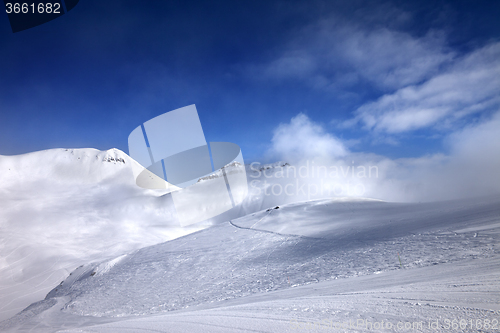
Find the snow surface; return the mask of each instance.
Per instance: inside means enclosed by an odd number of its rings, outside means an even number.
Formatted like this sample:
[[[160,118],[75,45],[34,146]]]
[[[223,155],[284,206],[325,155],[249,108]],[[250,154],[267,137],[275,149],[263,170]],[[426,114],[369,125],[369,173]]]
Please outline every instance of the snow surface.
[[[214,223],[245,215],[291,198],[254,196],[236,208],[204,223],[182,228],[175,219],[165,190],[144,190],[135,185],[134,172],[141,168],[139,164],[122,151],[115,149],[104,151],[93,149],[53,149],[15,156],[0,156],[0,321],[9,318],[33,303],[44,298],[48,292],[78,266],[94,261],[110,259],[132,250],[170,240],[204,228]],[[271,170],[279,165],[268,165]]]
[[[58,332],[194,332],[366,332],[495,332],[499,329],[480,329],[488,319],[490,323],[500,317],[499,295],[500,289],[498,285],[499,273],[498,268],[500,263],[497,257],[480,260],[468,260],[458,263],[451,263],[411,270],[400,270],[348,279],[331,280],[289,289],[266,293],[226,302],[208,309],[203,307],[161,315],[122,320],[110,323],[75,329],[64,329]],[[453,320],[465,320],[466,327],[451,329]],[[388,323],[392,324],[392,329],[388,328]]]
[[[118,150],[101,151],[93,149],[54,149],[16,156],[0,156],[0,320],[9,318],[32,303],[44,298],[46,294],[72,271],[83,263],[115,257],[132,250],[166,241],[203,228],[203,226],[194,226],[183,228],[171,222],[170,213],[161,196],[164,192],[143,190],[135,185],[132,168],[139,165],[124,153]]]
[[[437,324],[443,331],[446,319],[460,319],[473,320],[475,324],[500,317],[499,197],[491,197],[467,201],[454,201],[431,204],[391,204],[373,201],[326,200],[285,205],[226,222],[171,241],[137,250],[114,261],[84,265],[48,294],[45,300],[35,304],[2,325],[5,332],[22,330],[80,332],[166,331],[191,332],[259,331],[264,332],[325,331],[317,324],[357,322],[424,323],[420,331],[439,331],[427,325]],[[276,230],[287,231],[286,224],[302,219],[291,226],[295,233],[280,234]],[[365,327],[354,327],[347,331],[371,331]],[[316,226],[310,233],[309,225]]]
[[[486,321],[500,320],[500,196],[433,203],[394,203],[358,198],[335,198],[297,202],[298,197],[266,196],[253,192],[242,205],[208,222],[185,229],[173,223],[172,212],[166,208],[164,192],[143,190],[135,186],[132,171],[135,161],[119,150],[101,152],[93,149],[65,150],[61,149],[0,158],[0,304],[3,321],[0,325],[1,332],[260,332],[343,331],[492,332],[500,329],[483,328]],[[418,325],[409,329],[380,329],[372,326],[380,321]],[[462,329],[446,329],[447,320],[464,319],[469,326]],[[279,163],[264,167],[271,173],[283,166]]]

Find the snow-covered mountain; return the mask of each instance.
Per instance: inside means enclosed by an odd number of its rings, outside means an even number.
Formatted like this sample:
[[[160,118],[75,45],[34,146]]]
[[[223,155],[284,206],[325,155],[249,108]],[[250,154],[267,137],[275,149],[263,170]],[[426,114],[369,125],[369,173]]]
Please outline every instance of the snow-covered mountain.
[[[213,223],[245,215],[281,201],[276,198],[261,197],[257,200],[248,200],[236,208],[216,218],[188,227],[181,227],[175,218],[166,190],[146,190],[136,186],[134,176],[141,167],[138,163],[122,151],[115,149],[104,151],[93,149],[51,149],[17,156],[0,156],[0,320],[7,319],[32,303],[44,298],[47,293],[77,267],[92,261],[115,257],[132,250],[170,240],[204,228]],[[226,170],[231,173],[231,164]]]
[[[4,171],[0,176],[0,184],[2,189],[16,185],[20,186],[24,183],[46,180],[52,184],[84,184],[101,182],[109,178],[121,178],[120,181],[130,183],[132,179],[129,178],[127,173],[135,162],[127,155],[121,151],[116,149],[111,149],[107,151],[101,151],[94,149],[52,149],[20,155],[10,156],[0,156],[0,168]]]
[[[116,149],[101,151],[94,149],[54,149],[15,156],[0,156],[0,319],[7,319],[33,302],[44,298],[49,291],[79,265],[106,257],[110,258],[131,250],[158,243],[181,236],[201,228],[197,226],[182,228],[174,222],[162,196],[165,192],[143,190],[135,185],[132,168],[140,166],[126,154]]]
[[[99,151],[92,149],[57,149],[16,156],[0,156],[0,319],[15,316],[0,323],[0,331],[73,332],[173,331],[186,332],[229,332],[240,331],[285,332],[302,330],[323,331],[328,323],[343,323],[359,320],[375,322],[425,322],[428,326],[416,331],[435,332],[435,320],[444,331],[445,319],[469,319],[475,324],[498,318],[500,307],[500,196],[435,203],[392,203],[361,198],[335,198],[300,201],[301,195],[273,194],[272,189],[289,184],[291,180],[276,176],[292,166],[283,162],[246,168],[251,192],[243,204],[209,221],[183,228],[178,225],[168,205],[166,191],[145,190],[135,186],[134,171],[137,163],[120,150]],[[336,328],[340,331],[385,331],[360,327]],[[199,181],[208,181],[223,174],[216,173]]]

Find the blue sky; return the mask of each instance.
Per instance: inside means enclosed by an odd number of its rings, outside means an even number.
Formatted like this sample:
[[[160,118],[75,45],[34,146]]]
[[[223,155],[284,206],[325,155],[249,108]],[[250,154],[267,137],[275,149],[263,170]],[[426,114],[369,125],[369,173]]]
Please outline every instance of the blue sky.
[[[6,15],[0,15],[0,155],[11,155],[52,148],[117,148],[127,152],[127,136],[138,125],[162,113],[196,103],[207,141],[233,141],[241,146],[246,160],[286,158],[286,151],[315,148],[315,139],[331,143],[350,153],[362,152],[393,158],[415,158],[437,154],[452,154],[454,147],[449,141],[474,126],[488,125],[499,111],[500,3],[496,1],[282,1],[157,1],[151,2],[83,0],[67,14],[42,26],[12,34]],[[307,138],[284,134],[283,128],[313,135]]]

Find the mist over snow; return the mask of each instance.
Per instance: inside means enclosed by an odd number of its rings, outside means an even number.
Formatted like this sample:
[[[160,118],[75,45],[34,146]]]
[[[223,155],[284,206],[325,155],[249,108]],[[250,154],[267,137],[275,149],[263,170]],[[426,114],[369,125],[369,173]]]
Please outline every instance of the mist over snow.
[[[41,332],[140,332],[177,330],[188,332],[291,332],[297,327],[306,327],[313,332],[321,332],[337,323],[356,322],[342,327],[369,333],[368,322],[416,323],[422,332],[436,332],[435,328],[464,316],[475,324],[496,318],[498,314],[499,238],[498,210],[500,196],[434,203],[390,203],[374,200],[330,199],[304,202],[279,206],[220,223],[181,238],[137,250],[118,257],[80,265],[63,281],[53,287],[44,299],[34,303],[12,318],[0,323],[3,332],[34,331]],[[386,333],[395,331],[384,326]]]
[[[271,147],[267,153],[290,163],[296,170],[285,172],[292,182],[299,178],[301,183],[311,186],[313,198],[335,196],[346,196],[375,198],[390,201],[433,201],[472,197],[500,193],[500,178],[498,174],[500,166],[500,111],[463,128],[449,133],[445,139],[447,152],[428,155],[416,158],[402,158],[392,159],[371,153],[355,152],[349,148],[350,142],[335,137],[326,131],[322,125],[313,121],[303,114],[299,114],[288,123],[279,125],[274,132]],[[274,181],[268,178],[269,184]],[[301,167],[303,172],[299,175]]]
[[[109,1],[82,1],[66,16],[18,34],[0,24],[0,100],[0,154],[0,177],[0,332],[61,332],[273,332],[492,332],[500,311],[500,2],[428,1],[292,1],[152,2]],[[235,142],[242,150],[249,193],[239,205],[235,199],[247,189],[235,176],[244,174],[240,159],[197,180],[206,193],[192,188],[181,193],[183,211],[197,215],[232,201],[232,210],[182,228],[170,192],[137,187],[135,176],[144,168],[124,152],[131,130],[143,128],[142,151],[154,140],[146,131],[153,118],[194,102],[199,108],[199,122],[207,142]],[[179,144],[180,125],[170,145]],[[101,148],[48,149],[60,146]]]
[[[126,154],[116,149],[101,151],[94,149],[53,149],[16,156],[0,156],[0,288],[0,318],[5,319],[20,311],[33,302],[44,298],[49,291],[79,265],[90,261],[117,256],[129,251],[173,239],[200,229],[201,225],[183,228],[173,220],[169,206],[161,196],[163,192],[144,190],[135,185],[132,168],[139,165]]]

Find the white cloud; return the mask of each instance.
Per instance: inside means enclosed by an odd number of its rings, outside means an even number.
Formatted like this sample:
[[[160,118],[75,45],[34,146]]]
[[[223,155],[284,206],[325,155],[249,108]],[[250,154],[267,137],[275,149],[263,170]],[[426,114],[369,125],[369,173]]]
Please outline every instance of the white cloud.
[[[303,81],[316,88],[339,88],[348,87],[361,82],[367,82],[382,89],[395,89],[420,82],[434,74],[438,71],[439,67],[453,58],[453,53],[447,50],[443,42],[443,37],[439,33],[431,32],[422,37],[414,37],[409,34],[385,28],[371,29],[358,27],[351,24],[339,23],[340,19],[334,18],[306,27],[292,40],[288,43],[275,59],[268,63],[251,68],[252,75],[259,71],[263,77],[280,80],[294,78]]]
[[[290,123],[280,124],[274,131],[272,141],[272,146],[271,153],[276,155],[283,159],[290,161],[294,161],[311,157],[328,157],[333,158],[346,155],[348,151],[342,141],[325,131],[322,126],[313,122],[305,115],[301,113],[291,119]]]
[[[367,29],[328,20],[308,27],[298,34],[272,62],[255,67],[266,79],[285,80],[300,80],[315,88],[345,91],[359,83],[371,85],[385,91],[384,95],[359,107],[351,120],[343,123],[349,126],[360,124],[373,133],[376,140],[396,143],[399,134],[421,129],[448,129],[440,133],[450,150],[446,152],[412,158],[392,159],[368,153],[353,153],[346,148],[348,144],[325,131],[321,124],[315,123],[304,115],[298,115],[287,124],[281,124],[275,129],[270,152],[278,158],[303,166],[309,161],[316,160],[316,165],[335,166],[346,168],[354,165],[377,166],[378,177],[361,179],[326,179],[342,185],[363,184],[364,196],[393,201],[425,201],[442,200],[500,193],[500,130],[500,43],[492,43],[460,56],[448,49],[442,35],[432,32],[420,37],[385,28]],[[473,113],[482,121],[463,126]],[[319,185],[319,179],[302,180],[307,183]]]
[[[416,36],[390,28],[372,28],[335,18],[331,18],[306,27],[284,46],[270,62],[252,66],[248,69],[252,76],[279,81],[288,80],[301,81],[313,88],[325,90],[339,97],[351,96],[364,91],[356,88],[368,84],[386,93],[374,101],[367,102],[356,110],[353,118],[343,123],[346,127],[361,124],[368,130],[389,135],[431,127],[453,128],[457,121],[473,113],[493,110],[500,105],[500,43],[492,43],[461,57],[447,47],[444,34],[437,31],[430,31],[422,36]]]
[[[300,177],[300,183],[315,189],[326,184],[333,184],[342,188],[363,188],[362,193],[343,191],[340,196],[361,196],[393,201],[435,201],[495,194],[500,194],[500,178],[498,174],[500,167],[500,112],[496,112],[493,116],[478,123],[470,125],[447,136],[445,140],[449,149],[448,154],[441,153],[413,158],[405,158],[393,159],[368,153],[352,153],[345,148],[344,143],[325,131],[320,124],[314,123],[304,115],[300,114],[292,119],[289,124],[280,124],[274,132],[271,152],[298,168],[305,165],[309,169],[307,178]],[[314,167],[317,171],[320,166],[326,166],[329,171],[335,166],[340,172],[340,178],[323,175],[322,179],[310,176]],[[357,177],[358,166],[362,166],[367,170],[372,167],[377,171],[375,177]],[[306,194],[299,198],[287,198],[290,202],[315,198]],[[357,168],[354,177],[343,177],[342,172],[350,176],[353,165]],[[329,197],[328,192],[324,192],[318,197]],[[287,183],[282,179],[278,179],[282,184]],[[295,183],[295,178],[289,182]]]
[[[393,93],[382,96],[377,101],[368,103],[360,107],[356,112],[355,118],[346,124],[350,125],[360,122],[368,129],[379,132],[398,133],[437,125],[444,126],[452,124],[458,119],[462,118],[472,113],[489,110],[500,105],[500,43],[494,43],[475,51],[458,60],[450,69],[443,73],[435,76],[423,83],[402,88]]]

